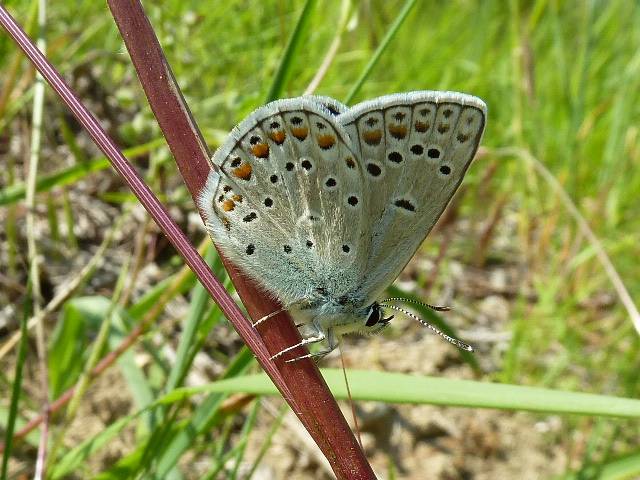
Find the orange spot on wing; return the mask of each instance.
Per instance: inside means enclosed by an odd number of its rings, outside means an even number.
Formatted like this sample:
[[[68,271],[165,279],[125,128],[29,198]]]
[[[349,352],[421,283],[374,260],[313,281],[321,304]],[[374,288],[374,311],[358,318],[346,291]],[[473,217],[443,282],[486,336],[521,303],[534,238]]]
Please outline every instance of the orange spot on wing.
[[[422,133],[426,132],[429,128],[429,124],[424,122],[418,121],[416,121],[415,124],[415,130]]]
[[[378,145],[380,142],[382,138],[382,132],[379,130],[372,130],[374,131],[369,131],[363,132],[363,137],[365,142],[369,145]]]
[[[269,147],[267,143],[259,143],[251,147],[251,151],[253,155],[259,158],[267,158],[269,155]]]
[[[389,131],[392,136],[397,139],[404,139],[407,133],[407,129],[406,126],[402,125],[389,125]]]
[[[228,218],[224,217],[222,220],[223,225],[227,231],[230,231],[231,227],[231,223]]]
[[[242,195],[236,194],[232,196],[232,199],[237,202],[241,203],[243,199]]]
[[[326,150],[334,146],[336,142],[336,138],[333,135],[327,134],[323,135],[319,135],[317,138],[317,142],[320,147],[321,148]]]
[[[235,202],[234,204],[233,200],[227,200],[223,202],[222,207],[225,212],[233,211],[235,207]]]
[[[308,128],[306,127],[293,127],[291,130],[294,137],[295,137],[299,140],[303,140],[307,137],[308,133]]]
[[[250,179],[252,172],[252,168],[250,164],[246,163],[238,167],[233,170],[233,174],[240,179],[248,181]]]
[[[281,145],[284,141],[286,136],[284,131],[280,130],[276,131],[274,131],[269,134],[269,136],[277,145]]]

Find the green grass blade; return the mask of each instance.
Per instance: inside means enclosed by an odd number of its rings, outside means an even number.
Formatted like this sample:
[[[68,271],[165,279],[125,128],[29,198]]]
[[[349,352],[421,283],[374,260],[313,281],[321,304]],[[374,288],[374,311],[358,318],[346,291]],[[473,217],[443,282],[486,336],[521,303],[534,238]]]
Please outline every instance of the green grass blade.
[[[51,478],[55,479],[64,478],[73,472],[76,472],[87,459],[93,454],[98,451],[125,428],[131,421],[146,410],[122,417],[101,431],[96,435],[69,451],[64,457],[57,461],[51,472]]]
[[[146,406],[152,403],[155,397],[155,394],[148,377],[135,359],[136,355],[133,350],[129,349],[117,359],[117,364],[128,387],[134,400],[135,404],[138,408]],[[117,308],[112,317],[112,329],[109,339],[109,345],[111,349],[115,349],[123,341],[130,331],[126,324],[132,322],[132,319],[127,318],[126,312],[119,308]],[[146,423],[152,422],[147,416],[145,419]]]
[[[203,401],[192,415],[189,421],[182,431],[175,435],[171,442],[164,452],[157,459],[157,473],[161,478],[171,470],[176,464],[180,458],[192,444],[196,436],[204,432],[209,430],[219,417],[219,409],[226,395],[219,394],[225,392],[214,392]],[[230,378],[234,377],[245,371],[253,360],[253,354],[245,346],[236,357],[225,373],[225,377]]]
[[[184,324],[177,351],[175,360],[167,380],[165,390],[170,391],[182,383],[183,379],[191,365],[190,360],[193,360],[191,353],[199,326],[205,314],[210,297],[208,293],[199,282],[194,287],[191,299],[190,309]],[[214,248],[209,248],[204,258],[207,264],[211,266],[216,256],[216,252]]]
[[[235,480],[238,478],[238,474],[246,449],[247,444],[249,440],[249,437],[255,426],[258,413],[260,409],[260,399],[253,401],[253,405],[246,418],[239,436],[238,447],[234,460],[234,465],[230,475],[230,480]]]
[[[13,444],[13,436],[15,428],[18,410],[18,405],[21,393],[23,370],[26,354],[26,348],[28,339],[27,322],[31,315],[32,298],[31,294],[30,281],[27,286],[27,292],[24,299],[23,313],[20,323],[21,334],[22,334],[18,349],[9,412],[6,425],[4,448],[0,478],[3,480],[7,479],[8,469],[8,463],[11,455]]]
[[[111,165],[106,158],[101,157],[82,164],[77,164],[50,175],[43,175],[38,178],[36,184],[36,191],[38,193],[51,190],[55,187],[71,184],[85,177],[90,173],[108,169]],[[24,200],[26,193],[26,185],[22,183],[17,183],[0,190],[0,206],[9,205]],[[131,159],[144,154],[164,144],[164,138],[160,138],[141,145],[125,150],[124,154]]]
[[[640,400],[601,395],[522,386],[401,374],[388,372],[349,370],[348,377],[353,399],[394,403],[428,404],[452,406],[552,413],[635,418],[640,418]],[[277,390],[265,375],[257,374],[219,381],[206,386],[192,389],[178,389],[164,399],[174,401],[182,395],[192,395],[198,392],[217,392],[236,393],[241,392],[259,395],[278,395]],[[348,398],[341,369],[322,369],[323,374],[332,391],[337,398],[344,399]]]
[[[313,9],[317,0],[307,0],[292,34],[288,42],[278,68],[274,76],[273,82],[267,94],[266,103],[277,99],[281,96],[292,68],[295,55],[301,45],[303,36],[307,29]]]
[[[636,452],[623,457],[618,458],[609,462],[599,467],[598,473],[597,477],[590,475],[590,472],[571,473],[566,475],[555,477],[555,480],[580,480],[588,478],[596,478],[599,480],[623,480],[637,478],[640,476],[640,452]]]
[[[283,423],[287,409],[283,406],[280,410],[280,412],[277,417],[273,420],[272,424],[268,432],[264,435],[264,439],[248,473],[247,472],[246,478],[252,478],[257,468],[261,463],[272,443],[275,434]]]
[[[157,302],[161,301],[164,294],[168,288],[172,288],[172,285],[176,280],[177,273],[161,281],[156,285],[151,288],[133,305],[127,309],[128,315],[137,320],[141,319],[152,309],[156,306]],[[174,293],[177,295],[187,292],[196,283],[195,276],[192,272],[189,272],[176,288]]]
[[[379,60],[393,38],[407,17],[417,0],[407,0],[400,12],[392,24],[363,71],[347,95],[344,101],[345,104],[349,104],[359,92],[362,86]]]

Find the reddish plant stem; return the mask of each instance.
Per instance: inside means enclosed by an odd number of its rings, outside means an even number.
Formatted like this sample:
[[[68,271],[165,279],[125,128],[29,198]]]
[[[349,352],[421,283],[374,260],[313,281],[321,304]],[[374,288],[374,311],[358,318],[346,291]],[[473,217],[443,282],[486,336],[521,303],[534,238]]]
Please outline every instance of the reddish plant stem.
[[[92,137],[94,141],[110,160],[114,168],[125,180],[141,202],[209,292],[255,354],[259,361],[325,454],[338,478],[376,478],[327,387],[314,364],[309,361],[290,363],[269,361],[270,354],[299,341],[299,334],[285,314],[277,316],[262,333],[269,351],[224,289],[148,187],[92,115],[71,91],[58,73],[39,52],[1,4],[0,22],[66,104]],[[144,58],[148,51],[152,53],[150,62],[140,62],[144,67],[155,66],[160,68],[161,76],[155,86],[164,92],[164,100],[172,107],[162,111],[169,114],[161,124],[187,184],[193,196],[197,195],[206,178],[204,166],[208,166],[208,153],[182,98],[150,25],[138,2],[113,1],[110,5],[115,16],[120,18],[128,47],[133,46],[132,57]],[[278,308],[276,304],[264,295],[259,294],[256,286],[227,263],[237,288],[250,314],[257,318]],[[151,43],[144,43],[144,36],[135,30],[136,22],[151,35]],[[170,116],[177,111],[181,124],[191,125],[188,129],[172,128],[176,118]],[[185,141],[190,148],[179,149],[174,142],[177,137],[178,143]],[[62,397],[51,405],[59,408],[58,402],[66,401]],[[120,17],[115,13],[116,9],[124,14]],[[175,131],[176,135],[167,135],[167,131]]]
[[[152,109],[163,132],[186,184],[194,200],[198,197],[211,168],[208,152],[199,130],[184,100],[152,27],[139,1],[127,0],[107,0],[120,30]],[[275,382],[286,400],[328,459],[338,478],[375,478],[373,472],[330,391],[314,363],[309,359],[292,363],[277,360],[275,364],[288,388],[284,390]],[[222,257],[226,268],[250,316],[256,319],[280,309],[280,305],[226,259]],[[300,335],[287,313],[283,313],[271,319],[258,329],[269,352],[273,354],[300,341]]]

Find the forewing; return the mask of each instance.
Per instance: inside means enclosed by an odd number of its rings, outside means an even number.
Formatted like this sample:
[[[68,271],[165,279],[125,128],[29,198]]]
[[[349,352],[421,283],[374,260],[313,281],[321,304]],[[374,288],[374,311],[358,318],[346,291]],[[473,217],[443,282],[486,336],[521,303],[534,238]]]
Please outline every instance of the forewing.
[[[226,255],[285,303],[296,302],[308,297],[313,290],[323,287],[327,280],[340,278],[346,284],[352,284],[356,275],[353,266],[362,227],[362,172],[350,145],[350,139],[327,106],[327,98],[301,97],[273,102],[257,110],[236,128],[214,156],[212,161],[220,170],[211,174],[200,200],[200,206],[206,213],[207,226],[216,243]],[[332,106],[343,109],[337,102]]]
[[[486,106],[479,98],[459,93],[422,91],[391,95],[358,104],[338,117],[338,121],[344,126],[352,140],[357,156],[362,160],[366,197],[364,215],[369,219],[364,234],[370,243],[369,252],[359,260],[366,265],[363,269],[366,273],[362,285],[363,291],[372,302],[399,274],[438,219],[454,194],[477,150],[485,126]]]

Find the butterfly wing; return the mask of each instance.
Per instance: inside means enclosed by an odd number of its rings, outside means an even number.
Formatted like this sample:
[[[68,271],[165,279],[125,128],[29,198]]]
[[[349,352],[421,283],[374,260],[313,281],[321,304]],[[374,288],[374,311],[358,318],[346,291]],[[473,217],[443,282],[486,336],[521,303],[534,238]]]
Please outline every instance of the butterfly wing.
[[[218,170],[211,173],[199,201],[210,234],[223,252],[285,304],[294,303],[308,298],[328,281],[354,285],[359,275],[354,267],[356,257],[355,248],[362,230],[363,173],[353,152],[350,139],[345,130],[335,120],[335,115],[345,111],[346,107],[336,101],[322,97],[300,97],[273,102],[257,110],[235,128],[212,158]]]
[[[338,122],[344,126],[353,142],[356,156],[361,159],[366,193],[364,216],[369,218],[363,233],[369,243],[369,250],[358,260],[365,266],[359,270],[366,272],[362,282],[361,290],[371,302],[397,277],[436,222],[457,189],[477,150],[485,126],[486,106],[479,98],[459,93],[422,91],[385,96],[356,105],[338,117]]]

